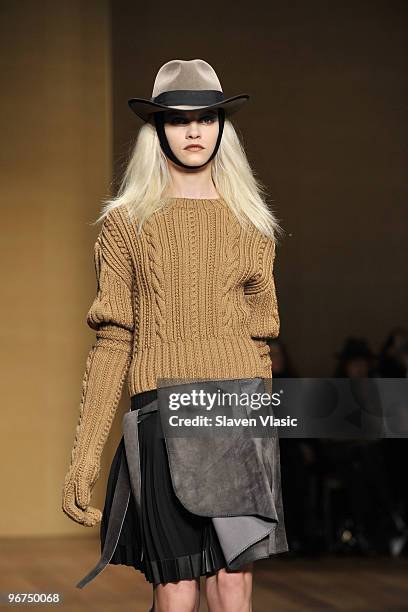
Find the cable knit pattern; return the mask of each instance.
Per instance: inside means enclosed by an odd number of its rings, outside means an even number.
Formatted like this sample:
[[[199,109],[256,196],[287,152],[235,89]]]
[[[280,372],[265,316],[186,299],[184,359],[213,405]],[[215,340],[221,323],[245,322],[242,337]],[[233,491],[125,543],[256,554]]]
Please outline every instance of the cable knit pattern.
[[[113,421],[125,380],[130,395],[157,388],[159,379],[188,381],[255,377],[272,378],[269,348],[265,339],[279,335],[279,319],[273,272],[275,241],[261,234],[252,224],[243,229],[223,199],[172,198],[167,206],[156,212],[144,223],[141,234],[137,234],[137,222],[131,223],[124,209],[113,209],[105,218],[95,245],[95,267],[97,279],[97,294],[87,315],[87,323],[96,333],[96,340],[88,355],[83,379],[79,415],[70,467],[64,482],[63,509],[71,518],[86,525],[93,525],[101,519],[100,511],[89,506],[91,491],[99,475],[101,455]]]
[[[234,300],[228,298],[229,296],[234,294],[233,288],[237,278],[239,262],[239,226],[235,223],[230,223],[226,225],[226,231],[225,235],[227,240],[225,250],[226,248],[226,255],[224,273],[224,280],[222,290],[223,313],[224,319],[223,323],[227,329],[232,327],[234,322]]]

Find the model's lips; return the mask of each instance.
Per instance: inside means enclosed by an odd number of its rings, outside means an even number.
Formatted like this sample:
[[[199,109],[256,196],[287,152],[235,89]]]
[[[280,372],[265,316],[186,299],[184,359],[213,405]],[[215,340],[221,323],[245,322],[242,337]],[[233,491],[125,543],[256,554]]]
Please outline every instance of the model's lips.
[[[187,150],[195,151],[202,150],[205,148],[200,145],[191,145],[185,148]]]

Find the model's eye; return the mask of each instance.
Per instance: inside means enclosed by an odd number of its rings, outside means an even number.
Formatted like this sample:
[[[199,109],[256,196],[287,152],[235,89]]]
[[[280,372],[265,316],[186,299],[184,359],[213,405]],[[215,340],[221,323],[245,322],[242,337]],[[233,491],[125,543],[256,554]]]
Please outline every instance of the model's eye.
[[[184,116],[180,115],[181,116],[171,116],[166,120],[169,124],[174,125],[184,125],[190,123],[190,119]],[[199,120],[202,123],[207,124],[211,124],[218,120],[218,115],[214,113],[208,113],[201,116]]]
[[[177,117],[172,117],[167,121],[172,125],[176,125],[183,124],[187,123],[187,119],[185,117],[179,116],[175,116]]]
[[[201,117],[201,121],[205,123],[210,123],[210,124],[216,121],[217,119],[217,115],[215,114],[208,114]]]

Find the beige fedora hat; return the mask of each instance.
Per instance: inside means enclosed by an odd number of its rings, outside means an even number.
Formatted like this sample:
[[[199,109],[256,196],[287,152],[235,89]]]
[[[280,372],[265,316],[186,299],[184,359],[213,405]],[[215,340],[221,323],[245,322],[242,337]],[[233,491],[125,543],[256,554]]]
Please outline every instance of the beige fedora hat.
[[[148,121],[152,113],[175,109],[184,110],[216,109],[222,107],[225,111],[225,115],[228,116],[240,109],[243,104],[249,99],[249,95],[243,94],[225,98],[218,76],[212,66],[202,59],[183,60],[175,59],[168,62],[161,66],[155,78],[151,99],[132,98],[127,101],[129,106],[143,121]]]

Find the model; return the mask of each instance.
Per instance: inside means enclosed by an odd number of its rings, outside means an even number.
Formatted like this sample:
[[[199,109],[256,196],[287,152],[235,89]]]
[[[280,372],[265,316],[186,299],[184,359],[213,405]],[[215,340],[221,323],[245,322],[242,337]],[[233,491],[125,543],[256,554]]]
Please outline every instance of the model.
[[[151,99],[132,98],[127,103],[143,122],[117,196],[104,204],[102,226],[94,247],[98,291],[87,316],[88,325],[96,331],[96,340],[89,353],[86,364],[78,425],[62,497],[62,510],[74,521],[89,527],[100,522],[101,558],[95,567],[76,585],[82,589],[110,563],[130,565],[141,571],[153,587],[153,611],[198,611],[200,575],[206,575],[206,596],[211,611],[251,611],[253,562],[288,550],[281,495],[279,441],[275,427],[268,438],[176,438],[165,434],[162,418],[169,392],[192,390],[198,386],[207,391],[271,392],[272,366],[267,339],[278,337],[280,327],[273,271],[279,223],[264,201],[262,185],[254,176],[230,117],[248,101],[246,93],[226,98],[214,68],[201,59],[168,61],[157,72]],[[100,473],[101,457],[126,380],[131,400],[130,410],[123,416],[123,435],[111,464],[103,513],[91,505],[91,493]]]

